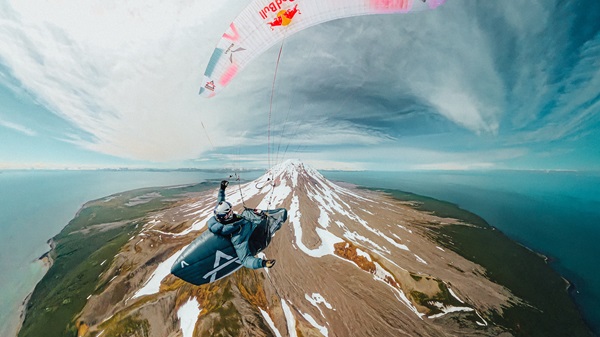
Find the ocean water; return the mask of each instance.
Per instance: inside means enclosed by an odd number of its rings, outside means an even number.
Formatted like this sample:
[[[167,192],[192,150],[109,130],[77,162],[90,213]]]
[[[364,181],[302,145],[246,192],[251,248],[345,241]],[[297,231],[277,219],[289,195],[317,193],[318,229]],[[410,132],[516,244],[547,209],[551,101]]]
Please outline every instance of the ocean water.
[[[17,328],[21,303],[44,275],[43,265],[38,261],[39,257],[49,250],[47,240],[59,233],[74,216],[79,209],[85,202],[121,192],[139,188],[197,183],[210,179],[225,179],[228,175],[221,173],[192,172],[103,171],[0,171],[0,336],[15,336]],[[249,172],[242,175],[242,179],[255,179],[261,172]]]
[[[588,323],[596,334],[600,334],[600,173],[517,171],[484,171],[476,172],[322,172],[328,179],[344,181],[367,187],[395,189],[427,196],[453,203],[484,218],[487,222],[518,242],[549,257],[551,266],[575,286],[572,294]]]

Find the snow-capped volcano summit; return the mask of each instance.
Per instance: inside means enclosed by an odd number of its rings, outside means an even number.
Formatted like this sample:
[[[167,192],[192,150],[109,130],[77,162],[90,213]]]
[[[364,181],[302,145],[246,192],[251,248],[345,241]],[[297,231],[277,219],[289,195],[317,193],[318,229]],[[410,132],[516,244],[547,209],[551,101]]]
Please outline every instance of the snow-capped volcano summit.
[[[262,177],[268,177],[278,178],[281,180],[290,180],[294,189],[298,184],[298,178],[310,178],[315,179],[319,181],[323,181],[327,180],[317,171],[310,166],[304,163],[297,159],[289,159],[280,164],[275,166],[268,170],[266,174]]]
[[[431,228],[456,221],[417,211],[410,203],[402,202],[381,193],[341,186],[328,180],[316,170],[298,160],[289,160],[270,169],[261,177],[251,182],[239,185],[231,184],[225,196],[239,213],[244,207],[264,209],[288,208],[288,220],[275,236],[263,255],[278,262],[273,269],[252,271],[243,268],[226,278],[205,286],[195,287],[169,275],[169,268],[182,250],[205,229],[216,201],[217,189],[198,194],[185,203],[150,217],[139,234],[124,247],[113,268],[128,273],[106,288],[119,287],[122,299],[110,307],[101,305],[107,302],[108,292],[93,297],[81,316],[87,321],[101,322],[115,315],[146,320],[160,336],[176,336],[184,321],[189,325],[185,336],[199,336],[207,334],[267,336],[425,336],[499,334],[503,330],[490,323],[488,311],[499,311],[513,297],[507,290],[483,277],[485,271],[479,266],[440,246],[429,235]]]

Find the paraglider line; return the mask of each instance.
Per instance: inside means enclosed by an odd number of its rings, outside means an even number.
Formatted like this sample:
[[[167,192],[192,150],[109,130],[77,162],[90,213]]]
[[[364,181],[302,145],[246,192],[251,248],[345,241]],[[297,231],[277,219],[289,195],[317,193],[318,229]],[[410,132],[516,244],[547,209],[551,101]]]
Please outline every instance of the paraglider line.
[[[231,177],[235,177],[235,179],[238,183],[238,188],[240,193],[242,204],[245,210],[247,208],[245,204],[245,202],[243,194],[241,187],[241,185],[240,176],[236,173],[232,174],[234,175],[230,175],[230,179]]]
[[[210,144],[214,151],[214,146],[212,142],[204,125],[202,121],[201,120],[201,124],[204,130],[206,136]]]
[[[283,124],[283,128],[281,132],[280,137],[279,145],[277,149],[276,163],[279,163],[285,160],[289,148],[292,140],[296,140],[300,130],[301,123],[297,120],[296,126],[292,131],[291,135],[286,135],[286,132],[288,132],[288,128],[293,128],[293,125],[288,123],[292,110],[292,106],[297,111],[301,111],[305,108],[306,100],[301,100],[300,104],[297,103],[298,95],[294,94],[298,86],[298,82],[294,82],[293,87],[297,87],[289,91],[292,95],[292,99],[288,101],[287,113]],[[310,49],[306,54],[308,58],[311,58],[316,48],[316,44],[312,44]],[[281,152],[282,142],[285,136],[287,143],[285,149],[282,156],[280,158]]]
[[[270,99],[269,114],[268,119],[268,160],[269,168],[271,167],[270,148],[271,144],[270,140],[271,130],[271,121],[273,102],[277,73],[281,57],[283,47],[284,43],[284,39],[282,41],[278,55],[272,85],[272,87]]]

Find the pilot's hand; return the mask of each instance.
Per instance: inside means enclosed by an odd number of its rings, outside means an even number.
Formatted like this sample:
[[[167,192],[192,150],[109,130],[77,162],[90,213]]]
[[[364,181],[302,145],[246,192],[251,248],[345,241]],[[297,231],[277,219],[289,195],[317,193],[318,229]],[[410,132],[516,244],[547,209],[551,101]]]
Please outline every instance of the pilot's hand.
[[[220,188],[223,190],[225,190],[229,183],[227,180],[223,180],[222,182],[221,180]]]

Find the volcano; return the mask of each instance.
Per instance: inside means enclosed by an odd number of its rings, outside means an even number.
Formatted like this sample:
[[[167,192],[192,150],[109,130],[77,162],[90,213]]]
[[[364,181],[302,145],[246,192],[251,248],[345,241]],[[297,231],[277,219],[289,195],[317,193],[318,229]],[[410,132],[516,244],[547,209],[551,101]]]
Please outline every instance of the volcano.
[[[193,194],[176,206],[148,216],[139,232],[121,250],[106,273],[100,276],[105,280],[103,288],[89,298],[79,320],[89,333],[115,335],[120,331],[129,331],[129,335],[150,336],[444,336],[483,336],[512,335],[492,320],[506,307],[520,301],[509,290],[487,278],[485,269],[442,245],[432,233],[436,228],[457,223],[470,226],[460,220],[440,217],[417,209],[417,202],[398,200],[383,192],[363,189],[347,184],[331,182],[316,170],[298,160],[289,160],[272,168],[255,181],[228,187],[226,198],[238,213],[245,207],[264,209],[288,208],[288,220],[277,233],[260,257],[278,260],[274,268],[256,270],[240,269],[228,277],[203,286],[190,285],[168,273],[179,254],[205,229],[216,201],[217,189]]]

